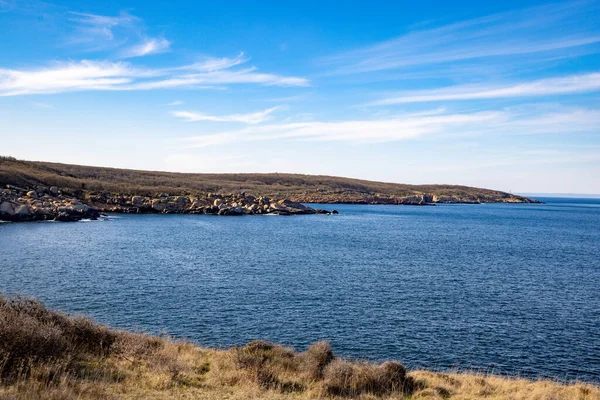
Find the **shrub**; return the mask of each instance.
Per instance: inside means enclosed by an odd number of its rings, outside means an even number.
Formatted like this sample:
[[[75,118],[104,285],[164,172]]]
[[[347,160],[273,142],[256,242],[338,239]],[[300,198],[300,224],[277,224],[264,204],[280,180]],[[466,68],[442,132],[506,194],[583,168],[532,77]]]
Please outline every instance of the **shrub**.
[[[334,360],[325,368],[323,376],[323,387],[326,394],[336,396],[358,396],[365,393],[377,395],[382,395],[394,392],[403,392],[409,394],[413,392],[413,387],[412,380],[406,376],[406,370],[400,363],[394,362],[387,362],[380,365],[361,362],[353,363],[346,360]]]
[[[389,388],[390,391],[405,391],[406,387],[407,378],[406,374],[407,374],[406,368],[400,363],[396,361],[387,361],[379,366],[380,380],[384,387]]]
[[[68,344],[62,334],[61,330],[52,323],[41,323],[33,317],[20,315],[6,307],[7,302],[3,301],[0,304],[0,378],[14,378],[28,373],[32,363],[40,361],[49,361],[53,359],[64,358],[67,354]]]
[[[53,365],[62,365],[67,366],[87,356],[103,357],[107,355],[116,338],[117,334],[84,318],[73,318],[61,313],[48,310],[41,302],[29,299],[18,298],[8,299],[0,296],[0,378],[13,378],[19,375],[26,375],[34,363],[52,362]]]
[[[324,370],[327,365],[334,360],[334,354],[328,341],[320,341],[308,347],[308,348],[304,355],[304,365],[311,378],[315,380],[322,379]]]
[[[283,369],[288,369],[293,366],[295,355],[294,351],[288,348],[270,343],[265,341],[252,341],[245,346],[236,350],[236,361],[239,367],[245,369],[254,369],[259,368],[267,364]]]

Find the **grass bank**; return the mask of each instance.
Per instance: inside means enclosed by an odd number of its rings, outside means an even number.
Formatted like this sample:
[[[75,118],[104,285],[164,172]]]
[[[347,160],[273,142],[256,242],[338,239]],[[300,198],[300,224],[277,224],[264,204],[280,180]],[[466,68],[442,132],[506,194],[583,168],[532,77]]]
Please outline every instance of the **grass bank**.
[[[107,193],[127,195],[156,196],[162,193],[181,195],[216,193],[226,194],[243,192],[257,196],[289,199],[296,202],[311,203],[352,203],[397,204],[402,203],[406,197],[428,195],[433,202],[528,202],[534,201],[521,196],[494,190],[456,185],[415,185],[380,182],[329,176],[277,173],[224,173],[220,174],[200,173],[179,173],[122,169],[17,160],[13,158],[0,156],[0,189],[7,185],[13,185],[35,189],[39,185],[48,187],[57,186],[66,194],[84,198],[91,193]]]
[[[245,399],[420,399],[578,399],[585,400],[600,399],[600,387],[582,383],[564,384],[547,380],[530,380],[464,373],[443,373],[423,371],[407,371],[401,363],[391,361],[380,364],[347,360],[336,356],[327,342],[317,342],[303,352],[261,341],[252,342],[242,347],[220,350],[201,348],[190,343],[108,329],[85,318],[73,317],[47,309],[42,303],[29,299],[0,297],[0,399]]]

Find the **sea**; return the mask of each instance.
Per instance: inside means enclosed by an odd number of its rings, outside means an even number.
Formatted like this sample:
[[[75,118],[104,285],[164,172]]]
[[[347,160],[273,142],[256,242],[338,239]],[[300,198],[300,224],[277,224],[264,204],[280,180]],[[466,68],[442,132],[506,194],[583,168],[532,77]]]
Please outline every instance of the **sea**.
[[[98,221],[18,223],[0,223],[0,294],[38,297],[49,306],[69,313],[82,314],[111,327],[171,336],[213,348],[241,345],[259,338],[302,350],[318,340],[329,340],[338,356],[371,361],[400,360],[409,368],[442,371],[468,371],[568,381],[600,382],[600,199],[540,198],[545,204],[498,204],[415,206],[368,205],[315,205],[320,208],[339,210],[339,215],[266,216],[162,215],[111,215]]]

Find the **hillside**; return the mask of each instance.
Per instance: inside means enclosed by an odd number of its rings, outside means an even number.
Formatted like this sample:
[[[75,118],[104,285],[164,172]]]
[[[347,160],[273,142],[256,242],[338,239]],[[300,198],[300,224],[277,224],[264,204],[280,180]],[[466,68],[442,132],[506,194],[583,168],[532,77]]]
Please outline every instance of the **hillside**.
[[[58,186],[65,194],[76,194],[84,198],[86,193],[116,193],[125,195],[158,196],[162,193],[173,195],[182,195],[214,193],[228,194],[246,192],[254,195],[288,199],[295,202],[312,203],[357,203],[390,204],[463,203],[504,202],[537,202],[524,197],[493,190],[453,185],[413,185],[377,182],[339,177],[276,173],[256,174],[245,173],[235,174],[213,174],[179,173],[133,170],[16,160],[9,157],[0,157],[0,188],[8,184],[29,188]]]
[[[0,296],[0,399],[103,399],[267,399],[272,400],[295,399],[475,399],[565,399],[600,400],[600,387],[582,383],[563,384],[547,380],[533,380],[468,373],[447,373],[423,371],[407,371],[400,362],[388,361],[381,364],[345,359],[335,355],[327,342],[318,342],[303,352],[262,341],[254,341],[242,347],[218,350],[198,347],[193,344],[169,339],[112,330],[80,317],[75,318],[48,309],[39,301],[18,298],[7,299]]]

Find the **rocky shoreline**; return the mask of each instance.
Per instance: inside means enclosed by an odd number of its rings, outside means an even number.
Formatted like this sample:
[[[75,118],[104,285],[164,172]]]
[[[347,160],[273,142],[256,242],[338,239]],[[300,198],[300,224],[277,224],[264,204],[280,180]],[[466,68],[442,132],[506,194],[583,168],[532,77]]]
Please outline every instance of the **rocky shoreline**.
[[[51,220],[65,222],[78,221],[85,218],[96,219],[100,216],[99,210],[89,206],[75,198],[63,195],[56,186],[50,187],[38,187],[36,190],[17,187],[12,185],[6,185],[6,189],[0,191],[0,220],[16,222],[35,221]]]
[[[227,195],[210,193],[204,195],[190,196],[174,196],[164,193],[157,197],[113,195],[105,194],[89,195],[89,204],[104,212],[129,213],[138,213],[145,214],[158,213],[169,214],[174,213],[197,214],[231,215],[233,216],[266,214],[287,215],[318,214],[337,214],[337,210],[329,211],[310,207],[298,202],[294,202],[287,199],[273,199],[266,197],[257,197],[244,193]]]
[[[105,212],[140,214],[205,214],[238,216],[267,214],[286,215],[317,214],[337,214],[336,210],[330,211],[312,208],[301,203],[283,199],[272,199],[265,197],[256,197],[243,193],[226,195],[209,193],[205,195],[191,196],[171,196],[165,193],[157,197],[114,195],[103,193],[98,194],[78,193],[71,195],[64,193],[56,186],[49,187],[23,188],[6,184],[6,188],[0,191],[0,220],[16,222],[53,220],[53,221],[70,222],[86,219],[96,220]]]
[[[296,201],[300,200],[304,203],[339,204],[362,204],[395,205],[428,206],[439,204],[474,204],[497,203],[526,203],[538,204],[542,202],[537,200],[515,195],[507,194],[493,197],[482,195],[452,195],[430,194],[416,194],[403,196],[395,195],[374,195],[370,194],[358,195],[355,193],[349,193],[335,194],[328,193],[320,194],[304,195],[300,197],[291,196],[292,200]]]
[[[0,221],[8,221],[17,222],[50,220],[63,222],[78,221],[82,219],[97,219],[104,213],[157,214],[202,214],[238,216],[245,215],[275,214],[280,215],[323,214],[338,214],[336,210],[330,211],[310,207],[302,203],[357,204],[375,204],[429,206],[440,204],[478,204],[490,202],[517,203],[539,203],[539,201],[510,195],[497,199],[490,199],[483,196],[449,196],[430,194],[399,196],[375,196],[359,199],[349,197],[343,200],[338,198],[322,198],[318,196],[306,196],[299,198],[284,199],[249,195],[245,193],[231,194],[201,193],[194,195],[172,195],[165,193],[155,196],[130,195],[67,189],[63,190],[56,186],[20,187],[8,184],[5,189],[0,189]]]

